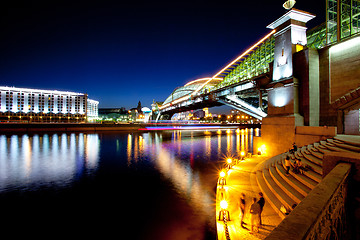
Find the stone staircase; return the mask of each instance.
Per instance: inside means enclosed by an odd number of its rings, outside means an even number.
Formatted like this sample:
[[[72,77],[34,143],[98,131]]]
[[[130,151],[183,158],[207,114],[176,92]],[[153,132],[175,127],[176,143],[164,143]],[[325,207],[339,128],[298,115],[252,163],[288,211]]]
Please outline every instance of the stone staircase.
[[[301,202],[308,194],[322,179],[322,161],[324,153],[331,152],[353,152],[360,153],[360,136],[354,136],[338,135],[336,137],[298,148],[298,151],[293,154],[287,152],[274,157],[258,165],[256,173],[257,182],[267,201],[282,219],[287,216],[280,210],[282,206],[289,210],[292,209],[292,206]],[[307,171],[302,174],[297,174],[292,171],[294,165],[295,159],[301,159],[302,165],[307,166]],[[286,155],[290,155],[292,165],[288,176],[286,173],[284,162]]]

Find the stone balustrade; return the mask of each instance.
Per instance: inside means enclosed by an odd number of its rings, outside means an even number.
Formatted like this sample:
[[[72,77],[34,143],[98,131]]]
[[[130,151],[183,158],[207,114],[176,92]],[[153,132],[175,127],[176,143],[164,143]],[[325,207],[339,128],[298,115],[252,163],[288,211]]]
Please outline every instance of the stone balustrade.
[[[276,240],[280,239],[295,240],[300,240],[343,239],[347,239],[346,233],[347,229],[345,209],[348,186],[348,178],[351,168],[351,163],[338,163],[327,175],[309,194],[270,234],[265,240]]]

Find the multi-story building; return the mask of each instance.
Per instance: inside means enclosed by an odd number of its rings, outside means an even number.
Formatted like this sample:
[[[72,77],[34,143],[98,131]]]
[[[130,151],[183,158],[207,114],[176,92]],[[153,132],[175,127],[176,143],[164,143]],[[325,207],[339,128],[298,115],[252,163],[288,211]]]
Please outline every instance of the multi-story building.
[[[88,98],[87,94],[63,91],[34,89],[10,87],[0,87],[0,121],[18,121],[41,122],[86,122],[98,117],[98,106],[99,102]]]

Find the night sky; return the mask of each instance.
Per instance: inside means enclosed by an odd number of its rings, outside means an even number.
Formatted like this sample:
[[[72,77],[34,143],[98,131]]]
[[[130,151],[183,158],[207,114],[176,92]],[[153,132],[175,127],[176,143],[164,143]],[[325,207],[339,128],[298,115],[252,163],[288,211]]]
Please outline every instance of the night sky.
[[[131,108],[137,106],[138,101],[149,107],[153,100],[164,101],[175,88],[197,78],[212,76],[254,43],[271,31],[265,27],[286,12],[282,5],[286,0],[244,1],[207,1],[191,0],[177,1],[173,0],[165,1],[75,1],[58,1],[13,1],[0,7],[1,30],[0,45],[0,86],[9,86],[55,90],[63,90],[90,94],[89,98],[100,101],[100,108],[120,107]],[[307,24],[311,28],[325,21],[325,0],[297,0],[295,8],[313,13],[318,16]]]

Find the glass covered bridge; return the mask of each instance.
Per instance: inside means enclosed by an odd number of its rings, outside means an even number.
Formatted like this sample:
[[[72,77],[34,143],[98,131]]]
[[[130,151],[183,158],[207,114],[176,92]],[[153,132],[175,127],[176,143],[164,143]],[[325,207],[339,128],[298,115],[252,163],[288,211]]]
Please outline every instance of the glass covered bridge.
[[[161,106],[157,106],[155,113],[162,114],[172,114],[178,112],[226,104],[245,112],[259,119],[266,116],[267,106],[267,93],[262,87],[268,83],[271,78],[270,74],[274,59],[275,39],[275,30],[273,30],[244,52],[212,77],[194,80],[181,87],[176,88]],[[328,20],[324,23],[307,32],[307,47],[319,49],[359,34],[360,32],[360,1],[356,0],[328,0],[326,12]]]

